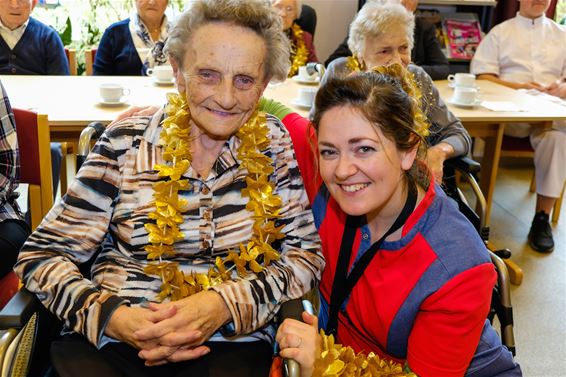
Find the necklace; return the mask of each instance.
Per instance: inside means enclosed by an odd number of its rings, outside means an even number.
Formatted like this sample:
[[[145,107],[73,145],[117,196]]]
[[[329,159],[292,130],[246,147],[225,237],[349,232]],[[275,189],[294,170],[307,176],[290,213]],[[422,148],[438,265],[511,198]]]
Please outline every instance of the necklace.
[[[192,157],[190,149],[191,136],[190,115],[185,95],[167,94],[168,104],[164,110],[169,116],[163,120],[159,143],[163,148],[162,156],[166,164],[154,165],[159,177],[166,178],[153,184],[155,208],[148,216],[152,222],[144,225],[148,232],[148,244],[144,248],[150,261],[144,270],[145,274],[158,276],[162,279],[161,290],[158,296],[159,301],[168,298],[174,301],[208,289],[232,278],[231,270],[236,268],[238,278],[243,278],[251,272],[258,273],[279,257],[279,253],[271,247],[271,243],[285,236],[280,232],[284,225],[277,227],[274,220],[278,217],[281,206],[281,197],[273,193],[275,186],[267,177],[273,172],[273,160],[260,152],[269,146],[269,129],[266,123],[265,113],[256,110],[249,120],[235,134],[242,141],[237,151],[237,158],[241,161],[240,168],[247,170],[246,187],[240,191],[242,196],[250,198],[245,208],[253,214],[254,222],[250,239],[247,244],[239,244],[239,251],[230,251],[225,258],[217,257],[214,264],[206,274],[191,272],[187,274],[180,270],[178,262],[172,262],[165,259],[176,255],[174,243],[184,238],[179,226],[184,222],[183,212],[187,209],[187,200],[179,198],[178,191],[190,189],[189,181],[181,178],[191,165]]]
[[[291,40],[292,47],[291,50],[291,65],[290,70],[288,76],[290,78],[294,76],[298,73],[299,67],[303,66],[307,63],[308,59],[308,53],[306,45],[303,39],[303,31],[298,24],[293,24],[291,28],[292,37]]]

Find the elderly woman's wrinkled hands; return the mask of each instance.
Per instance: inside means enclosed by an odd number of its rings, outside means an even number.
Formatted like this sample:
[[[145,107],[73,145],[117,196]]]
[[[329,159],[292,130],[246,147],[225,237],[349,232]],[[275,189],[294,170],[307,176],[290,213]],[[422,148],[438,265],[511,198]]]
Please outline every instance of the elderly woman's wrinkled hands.
[[[149,309],[140,307],[130,307],[123,304],[114,311],[105,329],[105,334],[113,338],[126,343],[138,349],[150,348],[157,347],[158,343],[156,339],[147,338],[143,340],[139,340],[134,337],[134,333],[139,330],[176,315],[176,307],[170,307],[165,310],[157,311],[153,311]]]
[[[157,340],[158,346],[143,348],[138,355],[146,361],[146,366],[158,365],[168,362],[175,362],[193,359],[203,356],[210,351],[208,347],[202,345],[216,331],[231,319],[231,315],[222,297],[214,291],[204,291],[181,300],[163,304],[150,304],[150,309],[163,316],[174,307],[175,314],[162,321],[140,329],[134,333],[134,337],[137,342],[148,344],[153,340]]]
[[[280,347],[279,355],[284,358],[293,359],[300,364],[302,377],[310,377],[314,369],[314,364],[321,352],[321,341],[318,332],[318,320],[316,316],[303,312],[302,314],[303,322],[292,319],[287,319],[280,325],[276,335],[276,339]]]
[[[442,142],[438,144],[429,148],[427,152],[426,161],[429,168],[436,182],[440,184],[443,179],[443,165],[445,160],[451,157],[454,153],[454,149],[451,145],[447,143]]]

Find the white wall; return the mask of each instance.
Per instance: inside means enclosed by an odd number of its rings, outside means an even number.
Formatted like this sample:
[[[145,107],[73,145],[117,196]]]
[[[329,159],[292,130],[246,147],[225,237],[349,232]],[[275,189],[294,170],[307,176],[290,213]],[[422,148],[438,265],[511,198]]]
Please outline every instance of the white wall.
[[[324,62],[327,58],[346,37],[350,23],[353,19],[357,10],[357,0],[303,0],[303,3],[309,5],[315,9],[317,14],[317,24],[314,43],[317,51],[317,55],[320,61]]]

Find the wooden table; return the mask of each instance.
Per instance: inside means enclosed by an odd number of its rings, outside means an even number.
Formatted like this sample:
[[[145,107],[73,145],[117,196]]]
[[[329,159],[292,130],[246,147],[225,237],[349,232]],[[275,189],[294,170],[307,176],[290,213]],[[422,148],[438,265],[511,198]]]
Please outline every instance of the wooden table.
[[[166,92],[176,92],[176,88],[172,85],[164,86],[154,84],[150,77],[132,77],[80,76],[18,76],[0,75],[0,79],[4,85],[12,106],[18,108],[29,109],[48,116],[52,140],[61,141],[77,141],[81,130],[90,122],[97,121],[108,123],[131,104],[140,105],[158,105],[166,103]],[[98,86],[103,83],[119,83],[131,91],[125,104],[115,106],[101,105]]]
[[[165,104],[165,93],[177,91],[174,86],[157,86],[149,77],[59,76],[8,76],[0,76],[13,107],[29,109],[48,115],[52,139],[59,141],[76,141],[79,133],[85,125],[93,121],[110,122],[130,104],[139,105],[156,105]],[[526,122],[548,127],[553,120],[566,119],[566,111],[561,107],[524,93],[507,88],[488,81],[478,81],[483,100],[499,101],[503,100],[512,102],[528,110],[521,112],[495,112],[479,107],[472,109],[465,109],[448,105],[451,111],[461,120],[472,136],[481,137],[487,142],[482,163],[482,173],[481,186],[488,204],[486,222],[489,223],[489,219],[504,127],[505,123]],[[303,116],[307,116],[308,110],[293,105],[293,100],[297,97],[302,85],[292,80],[288,80],[284,83],[269,85],[264,94],[289,106]],[[98,87],[101,83],[117,82],[131,90],[127,105],[113,107],[100,104]],[[453,93],[446,81],[436,81],[442,98],[449,99]]]
[[[486,226],[489,221],[496,177],[500,158],[501,145],[505,124],[514,123],[529,123],[533,125],[544,127],[550,127],[553,121],[566,119],[566,112],[565,108],[526,93],[508,88],[489,81],[478,80],[477,85],[480,90],[481,99],[485,101],[507,101],[516,104],[527,111],[507,112],[498,112],[489,110],[479,106],[472,109],[467,109],[454,106],[447,103],[448,107],[461,121],[472,137],[479,137],[485,140],[486,144],[482,161],[481,180],[480,185],[487,201],[486,218]],[[453,89],[449,88],[447,81],[436,81],[435,84],[439,90],[441,97],[447,101],[451,98]]]

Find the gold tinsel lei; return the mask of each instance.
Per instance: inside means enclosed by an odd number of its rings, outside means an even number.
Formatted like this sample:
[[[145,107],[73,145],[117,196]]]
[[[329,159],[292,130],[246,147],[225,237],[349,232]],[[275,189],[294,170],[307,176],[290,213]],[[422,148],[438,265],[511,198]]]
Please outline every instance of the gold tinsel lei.
[[[360,353],[356,355],[351,347],[346,347],[335,343],[333,335],[327,336],[321,329],[322,350],[321,355],[315,362],[312,377],[415,377],[417,376],[409,369],[396,362],[382,358],[372,352],[367,355]]]
[[[308,50],[304,41],[303,36],[303,31],[298,24],[293,24],[291,28],[291,32],[292,36],[291,41],[292,45],[291,52],[291,65],[290,70],[288,76],[290,78],[294,76],[298,73],[299,67],[306,65],[308,61]]]
[[[231,269],[236,269],[238,277],[243,278],[250,272],[257,273],[269,265],[271,261],[280,259],[279,253],[271,247],[271,243],[285,236],[280,232],[283,226],[277,227],[274,220],[278,217],[281,206],[281,198],[273,193],[275,185],[269,181],[268,177],[274,170],[272,166],[273,160],[260,152],[268,147],[270,142],[268,137],[269,129],[266,123],[265,113],[256,110],[249,120],[240,128],[236,135],[241,142],[236,155],[241,162],[240,168],[247,170],[246,187],[240,191],[242,196],[250,198],[245,208],[253,214],[254,222],[252,234],[248,243],[239,245],[239,251],[230,251],[224,259],[217,257],[214,264],[206,274],[191,272],[187,274],[179,269],[179,263],[167,261],[166,258],[175,256],[174,243],[184,238],[179,226],[185,221],[182,214],[187,208],[187,201],[179,197],[179,191],[190,189],[189,180],[180,178],[189,169],[191,162],[190,140],[191,130],[189,108],[184,95],[167,94],[168,104],[164,110],[168,116],[163,122],[159,142],[163,149],[162,155],[166,164],[158,164],[154,166],[160,178],[167,178],[153,184],[155,205],[155,210],[147,216],[154,222],[144,225],[149,234],[148,238],[149,244],[144,248],[147,253],[147,259],[151,261],[144,271],[149,275],[159,276],[162,281],[159,301],[168,298],[174,301],[208,289],[232,278]]]

